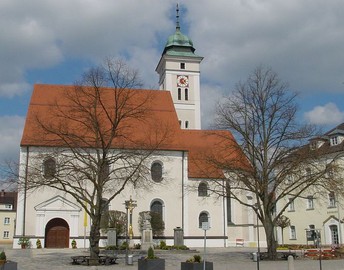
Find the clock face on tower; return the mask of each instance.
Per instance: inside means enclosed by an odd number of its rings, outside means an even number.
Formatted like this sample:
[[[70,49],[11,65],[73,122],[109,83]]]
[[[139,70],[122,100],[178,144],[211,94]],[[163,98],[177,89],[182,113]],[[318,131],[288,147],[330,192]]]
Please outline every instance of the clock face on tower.
[[[177,85],[180,87],[187,87],[189,82],[188,78],[189,77],[184,75],[180,75],[178,76],[177,77]]]

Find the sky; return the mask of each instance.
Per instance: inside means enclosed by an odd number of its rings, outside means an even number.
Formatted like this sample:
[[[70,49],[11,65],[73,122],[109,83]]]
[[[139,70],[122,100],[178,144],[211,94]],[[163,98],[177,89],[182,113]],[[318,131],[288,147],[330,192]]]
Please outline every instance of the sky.
[[[181,31],[192,39],[196,50],[196,54],[204,57],[201,67],[201,91],[202,129],[210,126],[213,118],[216,102],[231,91],[239,81],[244,81],[255,68],[260,65],[271,67],[279,76],[282,81],[288,83],[291,90],[298,91],[299,119],[328,129],[344,122],[344,4],[343,0],[214,0],[179,0]],[[138,69],[147,87],[158,88],[158,76],[155,69],[169,35],[174,33],[176,24],[175,11],[177,1],[165,0],[36,0],[0,0],[0,142],[0,161],[9,160],[18,161],[20,140],[30,97],[35,83],[58,84],[73,84],[87,69],[100,63],[107,57],[124,58],[132,67]]]

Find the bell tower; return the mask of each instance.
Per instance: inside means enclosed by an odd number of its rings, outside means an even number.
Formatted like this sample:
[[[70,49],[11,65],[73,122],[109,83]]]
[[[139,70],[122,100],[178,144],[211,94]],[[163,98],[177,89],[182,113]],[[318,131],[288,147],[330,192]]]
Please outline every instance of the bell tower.
[[[159,75],[159,90],[170,90],[181,128],[186,129],[201,129],[200,95],[200,64],[203,58],[195,54],[192,40],[180,32],[179,15],[179,8],[177,4],[176,13],[176,28],[175,33],[168,38],[163,53],[157,66],[156,71]]]

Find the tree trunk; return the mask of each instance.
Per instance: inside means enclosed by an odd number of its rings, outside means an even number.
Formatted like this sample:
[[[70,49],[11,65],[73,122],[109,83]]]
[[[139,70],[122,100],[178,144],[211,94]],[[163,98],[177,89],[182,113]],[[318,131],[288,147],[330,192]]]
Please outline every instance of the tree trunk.
[[[90,265],[98,265],[99,263],[99,251],[100,231],[100,223],[96,220],[92,219],[93,222],[91,226],[90,235],[89,242],[90,240]]]
[[[277,244],[275,236],[275,227],[272,221],[267,219],[263,225],[265,230],[267,243],[268,253],[268,258],[272,260],[276,260],[277,258]]]

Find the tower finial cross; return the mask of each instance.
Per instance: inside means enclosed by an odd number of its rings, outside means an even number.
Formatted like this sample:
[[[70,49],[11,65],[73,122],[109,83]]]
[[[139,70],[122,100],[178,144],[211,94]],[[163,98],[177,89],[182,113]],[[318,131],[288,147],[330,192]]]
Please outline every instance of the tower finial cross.
[[[176,29],[179,30],[180,30],[179,17],[179,5],[177,2],[176,9]]]

